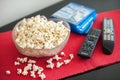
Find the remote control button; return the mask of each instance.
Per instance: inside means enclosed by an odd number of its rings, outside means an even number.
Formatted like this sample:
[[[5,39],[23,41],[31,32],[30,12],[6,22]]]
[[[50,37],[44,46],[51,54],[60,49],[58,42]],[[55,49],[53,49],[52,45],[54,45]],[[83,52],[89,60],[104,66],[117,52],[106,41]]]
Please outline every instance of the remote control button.
[[[114,37],[115,36],[111,35],[111,40],[114,41]]]
[[[110,40],[110,35],[107,35],[107,40]]]

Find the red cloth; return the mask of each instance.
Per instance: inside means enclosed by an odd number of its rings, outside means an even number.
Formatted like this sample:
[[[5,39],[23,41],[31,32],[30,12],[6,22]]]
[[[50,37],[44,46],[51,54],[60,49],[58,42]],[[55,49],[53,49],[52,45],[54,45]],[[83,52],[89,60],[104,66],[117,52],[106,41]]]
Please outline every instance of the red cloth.
[[[77,56],[77,52],[78,52],[85,38],[85,36],[84,35],[80,35],[73,33],[72,32],[69,40],[67,44],[63,50],[66,54],[66,56],[63,60],[66,58],[68,58],[68,56],[70,53],[74,53],[75,57],[72,61],[72,62],[67,65],[65,65],[59,68],[60,69],[54,68],[53,70],[51,69],[45,69],[46,61],[49,57],[41,58],[31,58],[34,59],[38,62],[36,64],[45,68],[44,72],[46,75],[46,80],[54,80],[65,77],[80,73],[82,73],[96,68],[102,66],[104,66],[115,63],[116,62],[120,62],[120,42],[119,44],[120,38],[120,34],[119,36],[120,30],[119,32],[120,28],[120,10],[114,10],[116,11],[105,12],[98,14],[98,16],[93,25],[94,28],[102,29],[102,21],[103,17],[109,17],[113,19],[114,20],[115,34],[116,38],[115,47],[113,53],[114,54],[109,55],[105,55],[102,51],[102,45],[101,36],[98,43],[95,48],[93,56],[89,59],[82,59],[81,57]],[[14,66],[14,61],[15,61],[17,57],[25,57],[19,53],[15,47],[15,45],[13,43],[11,35],[11,31],[7,31],[9,32],[0,33],[0,80],[17,80],[39,80],[39,78],[38,77],[34,79],[32,78],[28,75],[27,76],[17,75],[16,70],[16,68],[19,68],[24,66],[25,64],[18,66],[19,67]],[[6,70],[10,70],[11,71],[11,75],[7,76],[5,73]]]

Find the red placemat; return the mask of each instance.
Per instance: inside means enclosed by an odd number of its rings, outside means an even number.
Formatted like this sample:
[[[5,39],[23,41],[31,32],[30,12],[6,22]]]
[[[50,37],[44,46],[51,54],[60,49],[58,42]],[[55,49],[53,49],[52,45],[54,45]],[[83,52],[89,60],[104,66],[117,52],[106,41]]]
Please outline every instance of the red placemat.
[[[44,72],[46,75],[46,80],[54,80],[69,76],[76,74],[85,72],[96,68],[101,66],[105,66],[113,63],[118,62],[120,61],[120,42],[119,44],[120,38],[119,32],[120,28],[120,14],[119,16],[120,10],[116,10],[114,11],[104,12],[99,14],[93,25],[94,28],[102,29],[102,21],[103,17],[108,17],[113,18],[114,22],[116,38],[115,47],[112,55],[105,55],[102,51],[102,45],[101,36],[98,43],[95,48],[93,56],[89,59],[82,59],[81,57],[77,56],[77,52],[78,52],[81,46],[83,41],[84,41],[85,37],[84,35],[80,35],[73,33],[72,32],[69,40],[67,44],[63,50],[66,54],[66,56],[62,59],[66,59],[70,53],[72,53],[76,56],[74,58],[69,64],[65,65],[64,65],[58,69],[59,68],[49,69],[45,68],[46,62],[46,60],[50,58],[51,57],[39,58],[31,58],[37,61],[37,65],[44,67]],[[22,55],[16,50],[15,45],[14,45],[12,40],[11,31],[7,31],[9,32],[0,33],[0,80],[35,80],[41,80],[38,77],[34,79],[32,78],[28,75],[27,76],[17,75],[16,70],[16,68],[19,68],[24,66],[25,64],[18,66],[19,67],[14,66],[14,61],[15,61],[17,57],[26,57]],[[11,71],[11,75],[7,76],[5,73],[6,70],[10,70]]]

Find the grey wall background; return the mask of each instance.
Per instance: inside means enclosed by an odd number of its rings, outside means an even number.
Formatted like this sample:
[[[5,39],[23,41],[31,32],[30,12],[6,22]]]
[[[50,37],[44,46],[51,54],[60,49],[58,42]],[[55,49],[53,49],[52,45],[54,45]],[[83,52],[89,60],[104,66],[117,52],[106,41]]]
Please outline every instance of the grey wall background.
[[[59,2],[63,0],[0,0],[0,27],[2,27],[2,26],[11,22],[15,21],[15,20],[25,16],[34,12],[42,9],[54,4]]]

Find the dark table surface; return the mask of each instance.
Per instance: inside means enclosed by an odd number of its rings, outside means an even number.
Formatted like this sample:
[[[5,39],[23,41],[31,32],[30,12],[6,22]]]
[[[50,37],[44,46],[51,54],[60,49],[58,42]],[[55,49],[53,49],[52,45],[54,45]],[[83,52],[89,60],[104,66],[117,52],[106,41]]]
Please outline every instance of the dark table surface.
[[[51,6],[44,9],[36,12],[27,16],[24,17],[29,17],[34,16],[39,14],[44,15],[48,17],[53,13],[64,6],[70,2],[76,2],[83,5],[88,6],[95,9],[97,13],[104,12],[104,11],[108,11],[118,9],[120,9],[120,0],[65,0],[63,1]],[[74,75],[69,77],[64,78],[64,80],[120,80],[120,63],[116,63],[105,67],[98,68],[91,71],[86,72],[81,74]],[[10,30],[12,30],[14,26],[18,21],[22,19],[22,18],[20,19],[15,21],[11,23],[7,24],[6,25],[1,27],[0,30],[0,32],[4,32]]]

